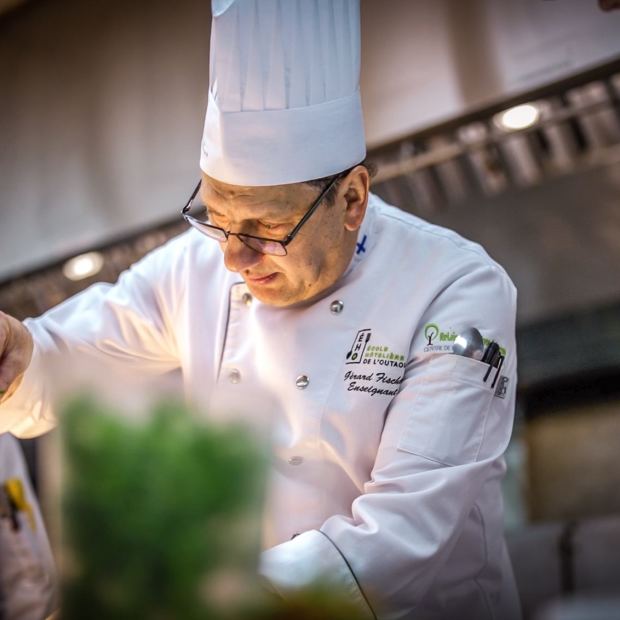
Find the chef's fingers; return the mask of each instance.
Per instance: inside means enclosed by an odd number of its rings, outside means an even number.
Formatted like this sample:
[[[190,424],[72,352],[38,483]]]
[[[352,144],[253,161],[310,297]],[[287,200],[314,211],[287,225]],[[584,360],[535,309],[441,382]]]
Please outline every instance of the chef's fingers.
[[[22,351],[11,348],[4,351],[3,355],[0,359],[0,399],[8,394],[10,388],[15,386],[14,385],[24,372],[29,360]]]
[[[9,389],[23,374],[21,361],[18,354],[11,354],[0,361],[0,398],[8,394]]]
[[[23,375],[29,364],[32,356],[33,344],[31,335],[24,325],[12,317],[0,311],[0,400],[10,388]]]

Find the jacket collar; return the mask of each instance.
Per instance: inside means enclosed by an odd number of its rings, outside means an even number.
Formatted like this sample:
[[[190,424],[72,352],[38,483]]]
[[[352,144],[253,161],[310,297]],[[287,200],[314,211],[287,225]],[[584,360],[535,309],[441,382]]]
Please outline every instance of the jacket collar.
[[[373,194],[369,194],[368,203],[365,216],[361,226],[358,232],[356,248],[352,258],[342,277],[345,278],[361,263],[370,255],[375,244],[375,236],[374,224],[376,213],[376,205],[377,199]]]

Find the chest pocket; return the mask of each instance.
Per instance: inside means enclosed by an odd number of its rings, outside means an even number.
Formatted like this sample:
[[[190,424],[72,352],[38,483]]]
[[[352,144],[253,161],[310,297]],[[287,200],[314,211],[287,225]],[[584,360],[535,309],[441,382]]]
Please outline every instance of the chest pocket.
[[[459,465],[477,461],[486,433],[486,429],[493,399],[492,377],[482,382],[488,366],[476,360],[452,354],[444,354],[431,361],[424,375],[415,381],[415,387],[411,386],[413,397],[409,405],[411,409],[402,435],[398,445],[398,449],[447,465]]]

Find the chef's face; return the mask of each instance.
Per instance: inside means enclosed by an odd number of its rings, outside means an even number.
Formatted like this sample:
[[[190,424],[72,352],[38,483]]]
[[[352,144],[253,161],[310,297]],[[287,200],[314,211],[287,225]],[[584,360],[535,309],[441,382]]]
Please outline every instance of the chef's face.
[[[252,294],[266,304],[283,307],[311,300],[320,296],[336,282],[348,265],[353,254],[358,230],[364,217],[368,196],[369,176],[365,167],[359,165],[340,181],[333,204],[323,201],[287,247],[287,256],[263,255],[246,246],[236,237],[230,236],[227,242],[221,244],[226,267],[242,276]],[[321,188],[302,183],[259,187],[230,185],[203,175],[201,190],[202,197],[209,210],[209,221],[227,230],[276,239],[285,239],[321,192]]]

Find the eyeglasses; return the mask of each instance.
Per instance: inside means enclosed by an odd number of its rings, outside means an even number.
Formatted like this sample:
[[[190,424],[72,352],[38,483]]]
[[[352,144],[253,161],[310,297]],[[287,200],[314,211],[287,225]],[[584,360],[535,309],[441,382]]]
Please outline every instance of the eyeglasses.
[[[347,174],[348,170],[336,176],[330,181],[290,233],[283,239],[272,239],[244,233],[235,233],[209,223],[207,219],[199,219],[189,213],[201,186],[200,180],[182,211],[183,218],[192,226],[208,237],[222,243],[227,242],[230,236],[235,236],[244,244],[253,250],[262,254],[281,256],[287,255],[287,247],[316,210],[337,182]],[[208,209],[205,217],[208,218]]]

